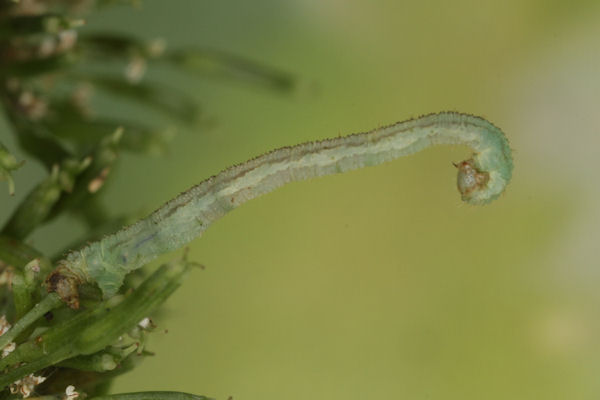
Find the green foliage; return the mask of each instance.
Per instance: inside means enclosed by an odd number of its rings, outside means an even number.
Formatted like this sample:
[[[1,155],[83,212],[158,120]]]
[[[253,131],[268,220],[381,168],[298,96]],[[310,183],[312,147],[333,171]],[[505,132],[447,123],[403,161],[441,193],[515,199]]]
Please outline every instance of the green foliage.
[[[130,293],[88,306],[85,310],[56,317],[45,326],[43,332],[22,343],[12,352],[0,360],[0,370],[14,365],[25,364],[8,370],[0,378],[0,386],[5,386],[29,374],[74,358],[70,363],[64,364],[83,370],[94,370],[100,372],[112,370],[125,358],[133,354],[141,354],[144,339],[143,324],[136,329],[137,324],[158,306],[181,284],[182,278],[191,265],[185,260],[161,267],[138,287]],[[35,307],[31,310],[38,317],[57,306],[61,303],[53,293],[45,297],[50,304],[38,312]],[[135,341],[126,345],[119,344],[120,339],[125,333]],[[126,352],[122,349],[133,345],[135,351]],[[31,318],[31,324],[37,318]],[[112,359],[107,361],[107,354]]]
[[[93,400],[211,400],[208,398],[203,396],[199,396],[191,395],[186,393],[174,392],[168,392],[151,392],[129,393],[106,396],[95,397]]]
[[[22,164],[22,163],[17,162],[16,158],[8,151],[4,145],[0,141],[0,180],[4,180],[8,181],[8,191],[10,195],[13,195],[15,190],[14,182],[11,173],[14,170],[18,169]]]
[[[149,353],[144,348],[145,339],[154,326],[148,318],[175,290],[192,264],[184,258],[164,266],[141,280],[128,279],[115,297],[103,299],[97,287],[91,284],[74,288],[60,276],[49,274],[53,267],[51,259],[69,249],[56,249],[55,255],[44,255],[24,242],[34,231],[58,216],[70,214],[82,220],[88,229],[70,248],[74,249],[115,230],[132,221],[128,216],[110,217],[99,196],[122,151],[144,154],[161,154],[172,134],[172,128],[149,120],[142,122],[115,117],[94,107],[92,95],[96,94],[145,108],[149,114],[157,112],[172,124],[194,126],[199,120],[199,106],[191,95],[163,83],[146,79],[145,71],[158,62],[197,78],[224,78],[279,92],[289,92],[295,85],[291,76],[226,53],[201,49],[166,49],[163,39],[148,41],[112,32],[87,32],[82,15],[93,19],[96,9],[119,3],[137,3],[132,1],[68,1],[34,2],[0,1],[0,101],[11,130],[22,151],[45,167],[47,174],[24,198],[0,229],[0,353],[0,398],[37,394],[46,398],[75,398],[72,392],[98,399],[128,400],[161,399],[202,400],[208,398],[177,392],[155,392],[106,395],[112,378],[130,370]],[[23,164],[0,142],[0,180],[7,180],[9,195],[15,192],[13,172]],[[69,307],[49,288],[63,294],[78,290],[77,303],[71,302]]]

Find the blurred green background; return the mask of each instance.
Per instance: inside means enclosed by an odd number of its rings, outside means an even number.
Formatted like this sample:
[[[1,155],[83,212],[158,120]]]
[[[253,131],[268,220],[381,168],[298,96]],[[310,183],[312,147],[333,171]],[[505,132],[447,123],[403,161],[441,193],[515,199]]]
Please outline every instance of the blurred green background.
[[[165,37],[170,45],[195,45],[224,50],[294,73],[301,82],[298,91],[289,97],[230,82],[190,79],[164,71],[156,71],[198,98],[210,123],[179,133],[162,159],[125,155],[103,197],[114,213],[150,211],[178,193],[226,167],[280,146],[365,130],[431,112],[453,110],[484,116],[505,131],[515,152],[515,176],[505,195],[492,204],[481,208],[460,204],[452,162],[468,158],[467,148],[436,148],[386,165],[288,186],[231,212],[191,245],[191,257],[208,268],[194,271],[156,319],[158,327],[149,348],[157,354],[117,381],[113,391],[179,390],[233,399],[597,399],[600,395],[600,277],[597,245],[600,229],[598,170],[600,82],[600,7],[597,1],[536,0],[478,1],[303,0],[207,1],[147,1],[138,10],[120,6],[91,17],[87,29],[109,28],[150,38]],[[70,242],[83,228],[63,218],[39,230],[33,244],[48,251]],[[1,199],[4,218],[42,174],[42,168],[30,163],[15,174],[19,196]]]

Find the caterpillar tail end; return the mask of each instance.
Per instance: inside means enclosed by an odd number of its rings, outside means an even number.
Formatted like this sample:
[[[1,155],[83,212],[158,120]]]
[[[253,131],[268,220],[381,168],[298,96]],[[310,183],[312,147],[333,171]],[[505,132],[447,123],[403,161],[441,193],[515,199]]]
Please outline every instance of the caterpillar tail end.
[[[79,278],[70,272],[68,268],[59,265],[54,271],[49,274],[45,281],[46,287],[48,292],[55,292],[71,309],[79,309],[79,294],[78,287],[81,282]]]

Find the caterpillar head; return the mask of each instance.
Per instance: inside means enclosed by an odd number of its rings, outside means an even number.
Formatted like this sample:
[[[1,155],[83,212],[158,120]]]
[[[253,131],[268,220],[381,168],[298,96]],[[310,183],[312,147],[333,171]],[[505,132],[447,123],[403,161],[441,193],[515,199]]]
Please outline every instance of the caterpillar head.
[[[486,189],[489,178],[489,173],[484,171],[479,171],[476,167],[473,159],[469,159],[453,165],[458,169],[457,180],[457,188],[461,194],[462,200],[471,203],[479,203],[478,198],[478,194],[482,191]]]

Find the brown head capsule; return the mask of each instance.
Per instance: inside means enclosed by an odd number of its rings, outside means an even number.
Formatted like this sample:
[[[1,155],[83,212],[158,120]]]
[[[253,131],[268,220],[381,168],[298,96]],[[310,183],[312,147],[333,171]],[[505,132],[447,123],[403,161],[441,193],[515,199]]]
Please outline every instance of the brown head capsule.
[[[462,200],[468,200],[472,194],[482,189],[484,189],[489,179],[489,174],[486,172],[481,172],[476,168],[472,159],[469,159],[453,165],[459,170],[457,176],[457,187],[462,196]]]

